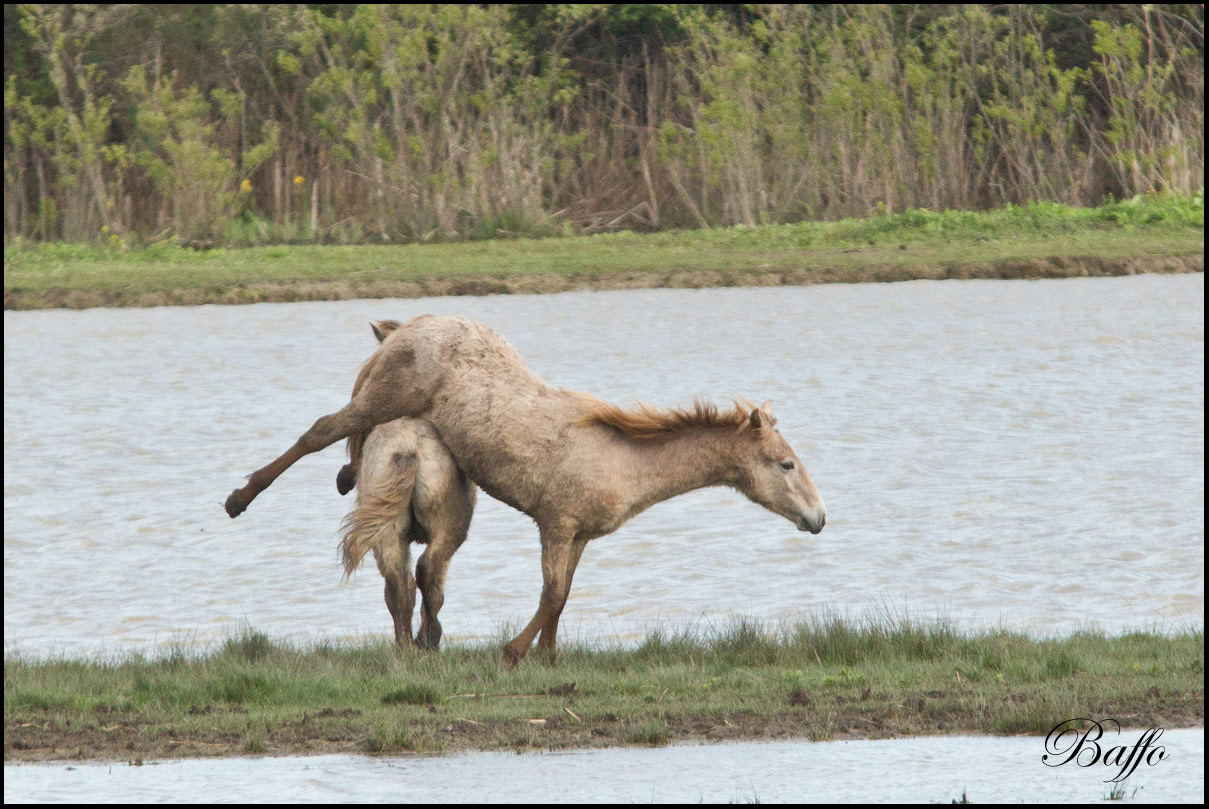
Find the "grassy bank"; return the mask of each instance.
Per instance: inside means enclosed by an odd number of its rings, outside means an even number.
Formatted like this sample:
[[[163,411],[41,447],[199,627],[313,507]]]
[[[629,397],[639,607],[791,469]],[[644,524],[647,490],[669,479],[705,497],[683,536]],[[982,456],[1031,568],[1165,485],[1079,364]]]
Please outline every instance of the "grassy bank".
[[[199,251],[170,242],[134,249],[115,237],[105,246],[18,243],[5,248],[4,309],[225,303],[471,294],[551,292],[578,289],[771,285],[957,278],[1023,278],[1203,271],[1204,234],[1203,193],[1191,198],[1151,196],[1084,209],[1042,203],[987,212],[910,211],[892,216],[759,227],[539,239],[502,239],[479,242],[385,246],[333,246],[301,245]]]
[[[1203,718],[1203,631],[1168,636],[1138,632],[1113,638],[1088,632],[1064,639],[1036,640],[1004,631],[965,635],[944,624],[864,623],[826,619],[770,630],[742,622],[711,634],[653,634],[632,650],[567,647],[553,667],[533,656],[510,673],[500,668],[498,647],[397,655],[388,643],[348,647],[291,648],[249,631],[202,657],[178,653],[156,661],[5,661],[5,760],[94,759],[132,760],[182,756],[353,752],[380,753],[650,745],[686,740],[879,738],[953,733],[1044,734],[1061,721],[1078,717],[1115,718],[1125,727],[1201,725]]]

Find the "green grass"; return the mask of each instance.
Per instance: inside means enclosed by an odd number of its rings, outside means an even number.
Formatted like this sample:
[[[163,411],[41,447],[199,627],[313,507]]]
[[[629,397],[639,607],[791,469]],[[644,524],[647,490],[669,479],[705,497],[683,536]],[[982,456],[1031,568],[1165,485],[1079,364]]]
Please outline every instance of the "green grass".
[[[207,655],[177,653],[155,660],[90,661],[6,659],[5,664],[5,759],[106,758],[259,753],[432,751],[452,749],[517,749],[624,744],[659,745],[682,739],[879,737],[960,732],[1044,734],[1061,721],[1076,717],[1110,717],[1132,726],[1195,724],[1203,717],[1203,631],[1167,636],[1145,632],[1109,637],[1094,632],[1044,641],[1005,631],[964,634],[945,623],[857,622],[828,618],[773,628],[744,621],[708,634],[692,632],[656,633],[628,649],[569,646],[552,667],[535,652],[511,672],[501,668],[498,646],[397,654],[387,642],[348,647],[326,644],[300,649],[248,630]]]
[[[376,284],[419,284],[436,279],[546,278],[565,283],[648,274],[691,273],[713,273],[706,285],[744,284],[754,275],[796,273],[794,282],[892,280],[904,277],[948,277],[954,267],[1069,258],[1091,261],[1123,261],[1155,256],[1203,255],[1203,192],[1191,197],[1149,196],[1082,209],[1041,202],[986,212],[913,210],[889,216],[771,226],[488,241],[427,245],[369,246],[285,246],[197,251],[166,243],[130,249],[119,239],[101,245],[16,243],[5,246],[5,308],[36,306],[38,294],[84,293],[95,297],[79,305],[131,305],[141,295],[194,293],[174,302],[259,300],[259,296],[220,298],[225,292],[259,286],[344,283],[373,292]],[[906,271],[886,275],[886,267]]]

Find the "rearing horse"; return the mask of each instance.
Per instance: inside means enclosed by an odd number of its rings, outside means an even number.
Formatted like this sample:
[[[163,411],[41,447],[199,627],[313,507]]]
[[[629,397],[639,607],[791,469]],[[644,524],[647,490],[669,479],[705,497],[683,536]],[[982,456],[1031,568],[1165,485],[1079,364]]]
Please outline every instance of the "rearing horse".
[[[728,485],[804,530],[817,534],[825,526],[825,504],[797,455],[777,429],[767,401],[757,409],[744,402],[727,412],[697,401],[691,409],[661,410],[643,405],[628,411],[584,393],[552,388],[529,370],[509,343],[486,326],[461,318],[424,315],[400,326],[387,320],[377,325],[387,335],[360,373],[349,405],[321,418],[282,456],[251,475],[246,485],[230,494],[224,508],[233,518],[298,459],[353,435],[353,469],[357,462],[357,438],[379,424],[403,417],[427,419],[437,430],[460,468],[488,494],[531,516],[539,526],[542,548],[543,587],[536,615],[503,650],[508,668],[524,657],[540,631],[539,647],[554,657],[558,624],[578,562],[588,541],[612,532],[626,521],[656,503],[705,486]]]

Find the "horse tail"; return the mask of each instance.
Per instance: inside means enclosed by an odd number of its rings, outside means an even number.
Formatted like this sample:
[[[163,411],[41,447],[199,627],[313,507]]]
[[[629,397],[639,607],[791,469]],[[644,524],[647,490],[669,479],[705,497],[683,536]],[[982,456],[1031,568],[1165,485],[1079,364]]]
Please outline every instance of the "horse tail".
[[[417,461],[414,454],[394,453],[388,473],[375,481],[371,491],[361,491],[357,506],[342,522],[340,547],[346,580],[350,577],[370,550],[377,549],[383,557],[392,557],[410,523],[410,507],[416,480]]]

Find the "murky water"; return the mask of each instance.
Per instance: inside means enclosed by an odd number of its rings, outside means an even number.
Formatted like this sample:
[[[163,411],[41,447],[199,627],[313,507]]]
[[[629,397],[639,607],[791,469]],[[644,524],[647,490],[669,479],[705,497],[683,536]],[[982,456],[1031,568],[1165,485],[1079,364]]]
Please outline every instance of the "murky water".
[[[4,802],[178,802],[183,795],[196,802],[386,802],[404,804],[496,802],[579,803],[948,803],[965,795],[973,803],[1090,803],[1103,801],[1121,767],[1061,765],[1045,766],[1042,738],[945,737],[862,742],[801,742],[728,744],[536,754],[484,753],[432,757],[372,758],[349,756],[169,761],[138,767],[122,764],[49,764],[4,767]],[[1155,743],[1164,747],[1164,758],[1150,766],[1143,763],[1124,781],[1124,796],[1129,801],[1204,803],[1204,731],[1200,730],[1166,731]],[[1134,748],[1142,733],[1134,730],[1112,738],[1109,745]]]
[[[4,313],[5,651],[31,654],[151,651],[174,642],[209,642],[247,623],[276,637],[341,638],[389,631],[380,580],[371,566],[342,588],[334,532],[351,503],[334,492],[343,449],[332,448],[298,463],[234,522],[219,505],[246,474],[275,457],[318,417],[345,404],[356,370],[375,345],[366,321],[431,312],[460,314],[485,322],[507,337],[545,380],[619,401],[684,404],[694,396],[772,398],[782,432],[794,443],[828,503],[828,528],[813,538],[727,489],[704,490],[661,504],[587,549],[565,614],[563,638],[629,639],[656,623],[710,625],[736,614],[774,621],[821,609],[947,617],[962,627],[1000,626],[1058,634],[1083,626],[1178,628],[1203,624],[1204,275],[1017,282],[941,282],[764,289],[676,290],[130,310]],[[491,637],[530,618],[541,588],[537,531],[525,516],[482,496],[468,542],[452,563],[442,619],[450,640]]]

